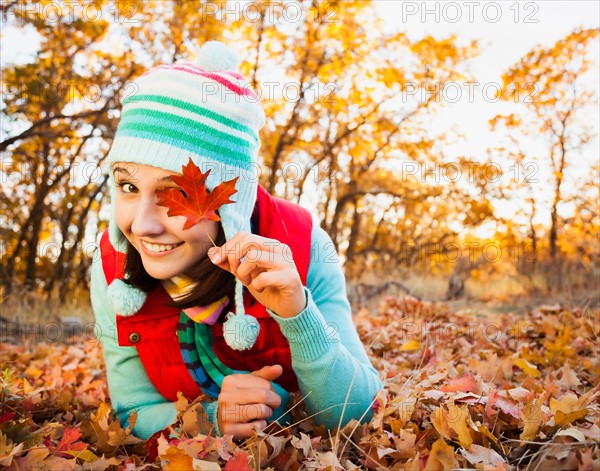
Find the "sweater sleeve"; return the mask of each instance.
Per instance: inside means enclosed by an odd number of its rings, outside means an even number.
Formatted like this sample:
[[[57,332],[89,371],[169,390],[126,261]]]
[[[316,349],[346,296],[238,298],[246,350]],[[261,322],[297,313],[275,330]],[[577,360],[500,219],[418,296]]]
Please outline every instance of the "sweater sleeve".
[[[167,401],[158,391],[151,382],[145,371],[135,347],[119,347],[116,337],[116,316],[107,297],[107,284],[102,268],[101,257],[96,253],[91,272],[91,300],[96,322],[96,336],[102,344],[106,369],[108,385],[112,406],[122,426],[128,424],[128,414],[137,409],[137,421],[133,430],[134,435],[143,439],[149,438],[153,433],[166,427],[174,422],[177,414],[174,402]]]
[[[322,228],[315,226],[312,233],[311,254],[305,291],[307,298],[307,307],[293,318],[282,318],[269,309],[269,313],[278,323],[282,332],[289,341],[293,368],[304,396],[308,395],[305,400],[306,408],[311,414],[318,414],[313,418],[317,424],[323,424],[330,429],[344,425],[352,419],[370,421],[373,414],[371,403],[382,386],[381,379],[369,360],[352,320],[351,308],[347,298],[345,277],[339,264],[333,243],[328,235]]]

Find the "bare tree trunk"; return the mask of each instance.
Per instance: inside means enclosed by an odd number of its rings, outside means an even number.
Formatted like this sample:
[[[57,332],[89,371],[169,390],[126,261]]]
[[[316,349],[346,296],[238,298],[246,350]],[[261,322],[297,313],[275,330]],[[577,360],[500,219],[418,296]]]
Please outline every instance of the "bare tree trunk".
[[[37,249],[39,244],[40,234],[44,213],[42,207],[38,206],[35,210],[31,226],[31,235],[27,243],[28,249],[26,262],[26,266],[24,286],[26,290],[31,291],[35,289],[35,277],[37,265],[36,261],[37,255]],[[43,198],[43,194],[38,197]],[[44,201],[41,198],[39,201]]]
[[[549,236],[550,255],[552,259],[556,258],[557,250],[557,242],[558,222],[557,205],[559,201],[560,196],[557,190],[551,211],[551,224]]]
[[[74,272],[74,262],[77,251],[80,250],[81,242],[85,234],[85,227],[91,208],[96,197],[102,190],[108,180],[108,175],[105,175],[102,182],[97,187],[93,194],[89,198],[86,206],[81,213],[77,228],[76,237],[74,243],[69,252],[66,264],[70,272]],[[61,279],[61,283],[59,293],[59,298],[60,302],[64,303],[66,299],[68,286],[69,277],[63,276]],[[82,261],[80,265],[85,262],[83,262],[84,257],[82,257]],[[81,270],[78,271],[81,275]],[[83,270],[85,273],[85,268]]]
[[[328,176],[328,188],[326,192],[326,199],[324,204],[323,213],[323,218],[321,221],[321,228],[327,232],[331,237],[337,251],[338,248],[337,237],[331,230],[331,224],[328,222],[329,206],[333,198],[333,186],[332,172],[333,166],[330,166]]]
[[[537,239],[537,233],[534,224],[533,220],[534,220],[536,213],[535,204],[535,200],[536,199],[532,198],[530,200],[532,208],[529,220],[530,230],[530,237],[532,241],[532,250],[534,254],[537,253],[537,246],[538,248]]]
[[[44,287],[44,291],[46,292],[46,299],[50,299],[51,297],[54,286],[57,280],[63,277],[64,269],[64,259],[67,251],[66,249],[66,245],[69,235],[68,229],[72,219],[75,208],[73,204],[67,211],[64,217],[60,219],[61,231],[61,243],[60,252],[57,258],[53,274]]]
[[[446,300],[458,299],[464,296],[465,292],[465,284],[469,277],[473,269],[477,268],[484,264],[484,257],[480,255],[478,258],[473,261],[470,257],[461,257],[454,266],[453,271],[450,277],[446,294]]]
[[[535,282],[533,276],[537,271],[537,264],[539,261],[537,257],[538,249],[538,241],[537,232],[534,223],[534,219],[537,213],[535,203],[535,199],[533,195],[528,199],[531,209],[529,217],[529,237],[531,240],[531,253],[525,245],[522,255],[520,252],[517,262],[519,272],[525,275],[528,279],[531,285],[531,289],[535,290]]]
[[[27,242],[28,254],[27,252],[25,279],[24,284],[26,290],[31,291],[35,288],[36,259],[40,233],[45,212],[44,207],[44,201],[50,190],[52,185],[47,184],[50,170],[48,163],[48,154],[50,150],[49,145],[45,144],[43,150],[43,172],[39,184],[35,202],[31,211],[30,237]]]
[[[354,211],[353,209],[353,217],[350,234],[349,243],[346,255],[347,263],[351,263],[354,261],[356,249],[356,246],[358,238],[360,225],[360,214],[358,211],[358,201],[356,198],[353,202]]]
[[[464,296],[465,287],[465,283],[468,278],[470,271],[463,271],[457,270],[458,264],[456,264],[452,273],[450,277],[446,294],[446,300],[458,299]]]
[[[352,188],[356,185],[353,182],[348,185],[351,187],[346,195],[340,198],[336,201],[334,213],[332,217],[331,223],[329,225],[329,233],[336,246],[337,251],[337,237],[339,221],[346,207],[353,199],[354,192]]]
[[[568,119],[569,113],[566,113],[561,120],[562,128],[560,134],[558,135],[560,152],[559,158],[558,167],[554,166],[555,176],[555,186],[554,197],[551,212],[551,224],[549,237],[550,255],[553,260],[556,256],[558,250],[557,246],[558,226],[559,223],[557,209],[558,205],[561,201],[561,186],[563,179],[563,175],[567,153],[565,145],[566,120]]]

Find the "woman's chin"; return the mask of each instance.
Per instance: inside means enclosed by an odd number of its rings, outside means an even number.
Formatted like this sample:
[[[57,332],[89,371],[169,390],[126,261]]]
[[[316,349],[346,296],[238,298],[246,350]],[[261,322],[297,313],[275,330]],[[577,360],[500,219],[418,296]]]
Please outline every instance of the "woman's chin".
[[[162,272],[156,272],[148,270],[146,270],[147,272],[152,278],[163,281],[163,280],[167,280],[173,277],[176,274],[166,274]]]
[[[157,267],[156,264],[150,263],[143,263],[145,271],[153,278],[160,280],[166,280],[171,278],[177,274],[175,269],[174,271],[172,267]]]

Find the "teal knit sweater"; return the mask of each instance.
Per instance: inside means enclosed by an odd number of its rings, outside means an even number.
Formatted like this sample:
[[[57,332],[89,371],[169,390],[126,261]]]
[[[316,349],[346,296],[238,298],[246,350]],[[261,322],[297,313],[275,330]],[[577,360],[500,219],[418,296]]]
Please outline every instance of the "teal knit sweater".
[[[347,399],[341,423],[345,424],[352,419],[360,419],[366,411],[363,421],[369,421],[372,417],[371,402],[382,386],[379,376],[367,356],[352,321],[350,306],[346,295],[345,280],[332,242],[327,233],[315,225],[312,232],[311,251],[306,290],[308,302],[306,308],[293,318],[282,318],[272,311],[266,310],[278,323],[283,334],[289,340],[293,367],[302,395],[307,396],[304,401],[307,412],[319,414],[314,417],[315,422],[332,429],[338,426]],[[91,282],[91,299],[97,325],[97,336],[103,346],[109,391],[113,408],[122,425],[126,425],[129,413],[136,409],[138,414],[133,434],[144,439],[174,422],[176,415],[175,403],[167,400],[159,393],[147,376],[135,347],[119,347],[116,338],[116,316],[107,297],[107,284],[102,268],[101,257],[96,253],[92,267]],[[274,412],[271,421],[285,414],[289,394],[273,382],[275,389],[282,397],[281,407]],[[215,422],[217,401],[204,404],[210,421]],[[285,416],[278,421],[283,424]]]

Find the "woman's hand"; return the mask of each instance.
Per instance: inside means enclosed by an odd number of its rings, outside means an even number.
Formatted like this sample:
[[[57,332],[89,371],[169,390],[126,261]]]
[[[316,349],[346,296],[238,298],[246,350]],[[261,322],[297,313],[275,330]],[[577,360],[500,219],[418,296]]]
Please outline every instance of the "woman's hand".
[[[208,256],[214,264],[230,272],[239,279],[242,283],[258,301],[281,317],[293,317],[301,312],[306,306],[307,301],[303,285],[288,246],[274,239],[266,238],[253,234],[239,232],[219,248],[211,248],[208,252]]]
[[[263,430],[267,425],[266,421],[281,404],[281,398],[275,391],[270,381],[277,379],[283,372],[281,365],[270,365],[248,374],[233,374],[226,376],[223,380],[220,393],[218,397],[218,419],[221,435],[232,434],[235,440],[243,439],[253,436],[255,430]]]

